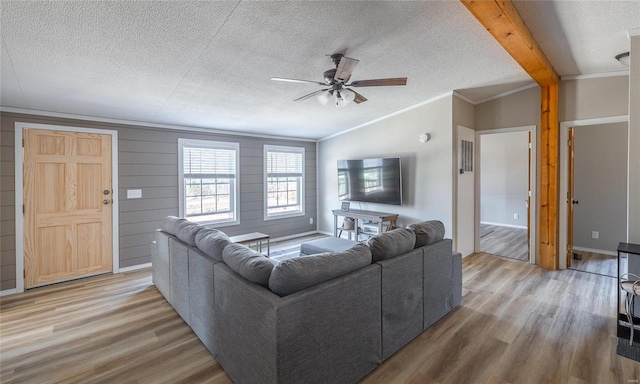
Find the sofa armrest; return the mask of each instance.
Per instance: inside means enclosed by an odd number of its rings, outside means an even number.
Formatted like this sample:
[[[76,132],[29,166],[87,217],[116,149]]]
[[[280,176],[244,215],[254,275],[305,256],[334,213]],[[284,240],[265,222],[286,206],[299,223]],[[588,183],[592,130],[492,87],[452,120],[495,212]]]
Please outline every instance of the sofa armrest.
[[[188,248],[188,278],[189,284],[188,288],[189,298],[190,324],[191,328],[206,347],[215,358],[217,352],[214,339],[213,315],[214,307],[214,294],[215,288],[213,272],[214,265],[219,262],[196,248]]]
[[[452,257],[452,264],[453,286],[453,290],[452,307],[454,308],[461,304],[462,294],[462,254],[458,252],[453,252]]]
[[[420,248],[424,251],[424,283],[423,287],[424,291],[424,330],[428,328],[441,318],[451,311],[453,307],[453,274],[452,243],[451,239],[444,239]]]
[[[165,298],[171,304],[170,267],[169,246],[169,238],[174,237],[166,233],[161,230],[157,230],[155,234],[155,241],[152,243],[151,248],[152,276],[153,282],[158,290]]]
[[[214,318],[217,359],[235,383],[352,383],[357,381],[377,366],[381,360],[381,347],[380,266],[373,265],[281,298],[266,288],[245,280],[220,262],[214,266],[214,277],[216,284]]]

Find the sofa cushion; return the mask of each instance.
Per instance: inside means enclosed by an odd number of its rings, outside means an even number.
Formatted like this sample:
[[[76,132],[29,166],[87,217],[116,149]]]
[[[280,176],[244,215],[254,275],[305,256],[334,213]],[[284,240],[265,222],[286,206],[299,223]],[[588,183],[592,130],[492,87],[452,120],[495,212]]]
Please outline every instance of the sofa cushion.
[[[250,281],[264,286],[268,286],[270,276],[274,267],[277,262],[243,245],[235,243],[231,243],[224,248],[222,255],[223,261],[235,272],[239,274],[246,279]]]
[[[414,232],[403,228],[396,228],[396,229],[377,235],[368,239],[367,245],[371,250],[373,262],[391,258],[407,252],[414,249],[416,238]]]
[[[414,224],[410,224],[407,228],[415,233],[416,239],[415,248],[434,243],[443,239],[445,234],[445,230],[444,225],[441,221],[433,220]]]
[[[195,238],[197,234],[200,230],[204,228],[204,227],[196,223],[191,222],[186,220],[176,223],[177,230],[176,237],[186,243],[192,246],[196,246]]]
[[[215,229],[208,228],[204,228],[196,233],[195,241],[197,248],[207,255],[218,261],[223,261],[223,256],[222,258],[224,248],[231,243],[227,235],[223,232]]]
[[[177,234],[178,228],[178,224],[186,221],[187,220],[183,219],[173,216],[167,216],[162,222],[161,228],[166,232],[170,234],[175,236]]]
[[[290,294],[335,278],[359,269],[371,264],[371,251],[365,245],[357,244],[346,251],[324,253],[297,258],[284,260],[277,264],[273,270],[269,279],[269,288],[275,293],[281,296],[285,296]]]

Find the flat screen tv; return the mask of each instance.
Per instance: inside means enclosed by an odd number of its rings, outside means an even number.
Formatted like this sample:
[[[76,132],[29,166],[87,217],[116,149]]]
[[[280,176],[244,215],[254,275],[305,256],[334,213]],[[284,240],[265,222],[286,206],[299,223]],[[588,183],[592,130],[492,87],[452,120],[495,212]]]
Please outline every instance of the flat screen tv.
[[[339,200],[343,201],[366,202],[396,205],[402,205],[402,183],[401,162],[401,158],[370,158],[372,159],[349,160],[338,160],[337,164],[338,170],[338,188]]]

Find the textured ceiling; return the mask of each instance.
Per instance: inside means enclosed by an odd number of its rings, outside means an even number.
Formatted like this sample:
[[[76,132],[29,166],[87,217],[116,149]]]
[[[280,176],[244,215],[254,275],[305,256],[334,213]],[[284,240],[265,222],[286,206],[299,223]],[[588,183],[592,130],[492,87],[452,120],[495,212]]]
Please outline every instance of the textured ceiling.
[[[1,30],[0,105],[7,107],[135,121],[304,138],[320,138],[357,126],[454,90],[475,101],[528,84],[531,80],[458,1],[366,2],[163,2],[57,1],[35,2],[1,1]],[[561,75],[605,72],[625,69],[611,58],[628,47],[627,30],[640,24],[640,2],[517,2],[518,8]],[[351,80],[408,76],[407,87],[358,88],[369,101],[341,109],[321,105],[315,98],[296,102],[292,100],[320,88],[314,85],[269,81],[274,76],[322,81],[322,72],[334,66],[326,55],[337,51],[360,60]]]

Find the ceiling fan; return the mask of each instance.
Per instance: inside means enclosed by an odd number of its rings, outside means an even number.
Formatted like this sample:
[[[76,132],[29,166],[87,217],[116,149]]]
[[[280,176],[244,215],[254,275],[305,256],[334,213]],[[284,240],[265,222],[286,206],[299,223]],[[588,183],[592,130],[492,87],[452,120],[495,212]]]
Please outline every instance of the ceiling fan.
[[[337,107],[344,107],[352,101],[358,104],[368,100],[359,93],[347,87],[395,86],[402,86],[406,85],[407,77],[363,80],[348,82],[354,69],[360,60],[349,58],[340,53],[335,53],[330,56],[336,67],[335,69],[329,69],[323,73],[324,82],[276,77],[271,78],[271,80],[288,82],[316,84],[327,87],[295,99],[294,101],[306,100],[315,96],[325,105],[333,98],[333,101]]]

